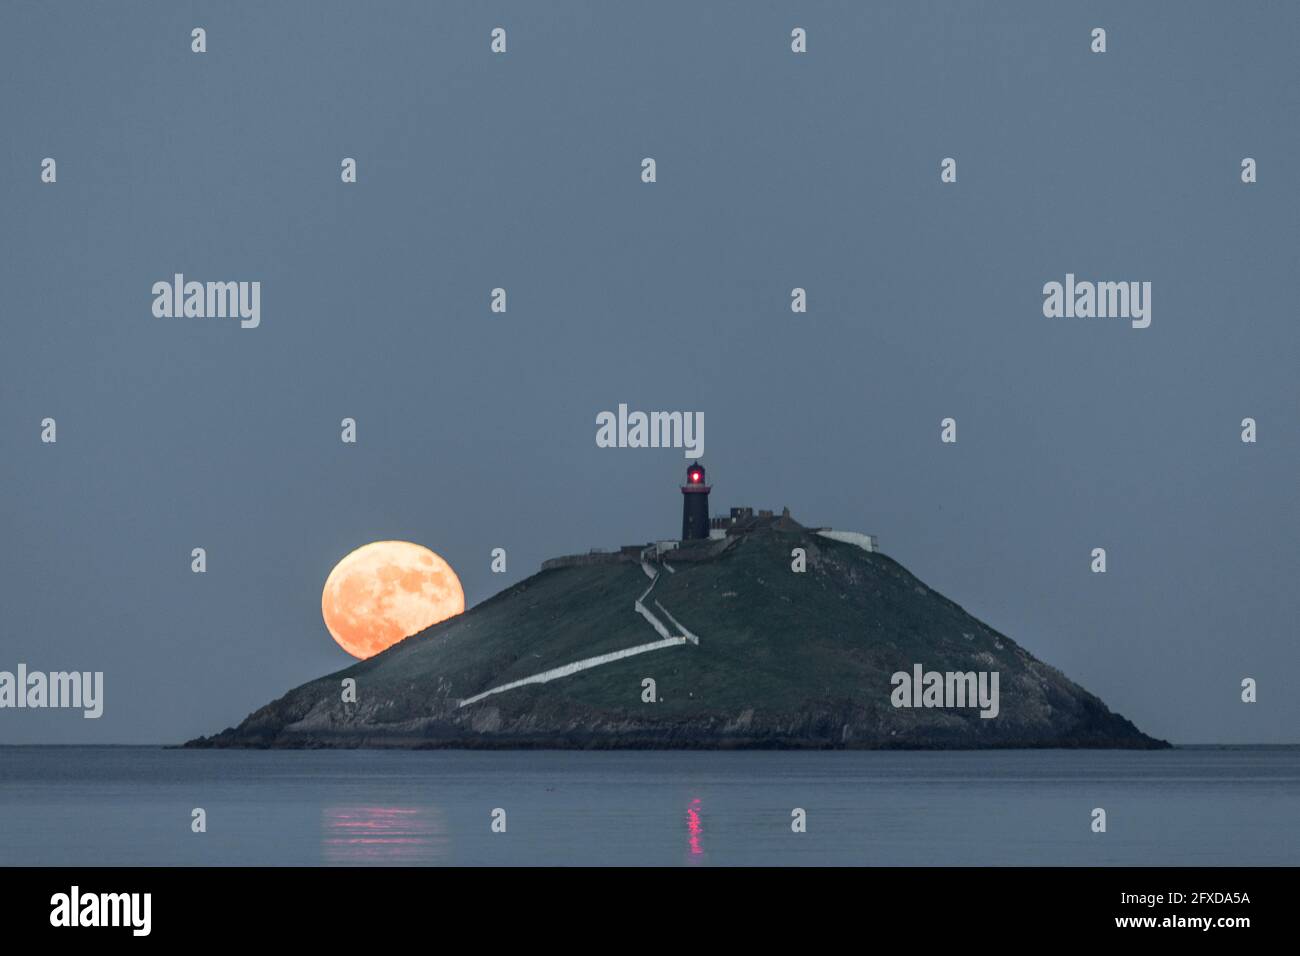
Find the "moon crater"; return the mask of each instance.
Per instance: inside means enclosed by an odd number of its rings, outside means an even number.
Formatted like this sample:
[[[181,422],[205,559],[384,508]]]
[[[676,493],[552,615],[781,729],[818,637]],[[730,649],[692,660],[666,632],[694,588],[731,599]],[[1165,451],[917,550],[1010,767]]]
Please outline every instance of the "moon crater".
[[[407,637],[464,611],[464,593],[457,575],[443,558],[422,545],[401,541],[383,541],[366,544],[345,556],[328,575],[322,595],[322,614],[328,631],[342,648],[359,659],[369,658]]]

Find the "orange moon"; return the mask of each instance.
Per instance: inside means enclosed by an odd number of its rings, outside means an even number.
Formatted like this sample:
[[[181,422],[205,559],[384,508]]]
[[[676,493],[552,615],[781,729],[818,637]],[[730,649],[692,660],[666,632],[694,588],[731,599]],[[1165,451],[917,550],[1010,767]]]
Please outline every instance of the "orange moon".
[[[322,614],[327,628],[338,645],[360,660],[371,657],[402,640],[465,610],[464,593],[459,578],[444,559],[424,546],[402,541],[381,541],[367,544],[346,555],[327,576],[322,596]]]

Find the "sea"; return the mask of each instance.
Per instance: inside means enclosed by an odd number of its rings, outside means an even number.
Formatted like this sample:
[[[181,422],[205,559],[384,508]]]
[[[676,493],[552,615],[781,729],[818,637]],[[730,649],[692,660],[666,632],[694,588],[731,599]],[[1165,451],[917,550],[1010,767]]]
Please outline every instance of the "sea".
[[[1300,747],[1185,747],[1162,751],[1053,750],[958,752],[382,751],[226,751],[125,747],[0,747],[0,865],[464,865],[577,866],[924,865],[1243,866],[1300,864]]]

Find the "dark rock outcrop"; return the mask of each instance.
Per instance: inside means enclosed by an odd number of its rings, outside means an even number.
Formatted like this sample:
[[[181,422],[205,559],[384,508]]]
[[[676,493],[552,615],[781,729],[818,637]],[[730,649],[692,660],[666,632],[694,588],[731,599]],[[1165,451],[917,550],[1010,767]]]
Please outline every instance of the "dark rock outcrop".
[[[608,663],[545,683],[518,687],[462,707],[459,702],[497,686],[587,658],[660,639],[632,604],[649,583],[638,561],[581,564],[545,570],[468,611],[396,645],[378,656],[294,689],[229,730],[187,744],[204,747],[858,748],[1164,747],[1089,693],[927,586],[890,558],[808,532],[770,528],[742,536],[709,560],[681,562],[662,572],[646,605],[657,615],[654,599],[700,640]],[[984,720],[976,708],[894,708],[890,675],[916,665],[942,672],[998,671],[1000,684],[999,716]],[[790,571],[794,546],[807,551],[806,573]],[[341,680],[356,679],[357,703],[342,702]],[[643,702],[643,680],[655,680],[658,702]]]

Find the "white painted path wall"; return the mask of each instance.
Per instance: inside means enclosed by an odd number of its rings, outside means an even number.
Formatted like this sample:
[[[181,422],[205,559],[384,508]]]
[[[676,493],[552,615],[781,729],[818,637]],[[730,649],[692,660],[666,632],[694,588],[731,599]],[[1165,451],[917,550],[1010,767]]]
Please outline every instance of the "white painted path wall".
[[[685,636],[673,637],[585,659],[524,678],[516,681],[501,685],[460,701],[459,707],[464,707],[479,701],[489,696],[527,685],[544,683],[612,662],[663,648],[685,644],[689,640]]]
[[[689,643],[698,645],[701,640],[682,625],[655,599],[654,604],[674,625],[679,633],[674,635],[662,621],[642,603],[656,585],[659,573],[642,558],[641,567],[650,579],[650,584],[634,603],[634,610],[648,622],[663,639],[584,659],[494,687],[459,702],[458,707],[464,707],[482,700],[490,696],[531,684],[540,684],[575,674],[582,671],[648,652]]]

